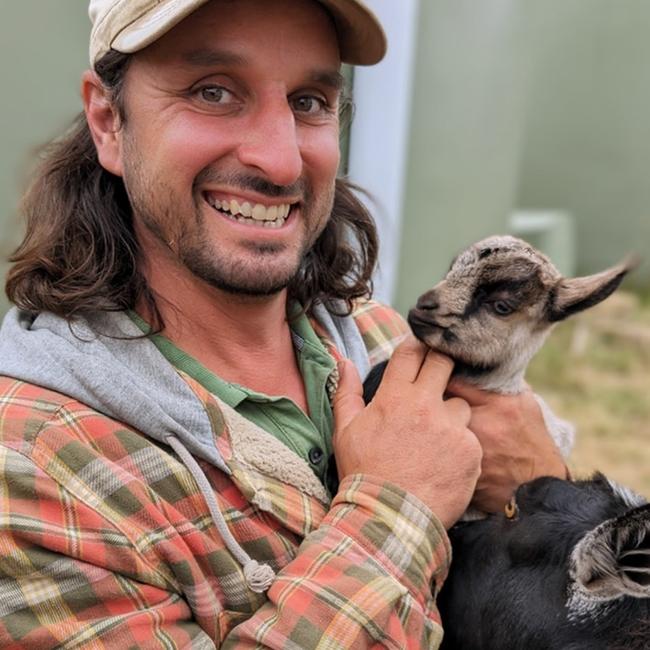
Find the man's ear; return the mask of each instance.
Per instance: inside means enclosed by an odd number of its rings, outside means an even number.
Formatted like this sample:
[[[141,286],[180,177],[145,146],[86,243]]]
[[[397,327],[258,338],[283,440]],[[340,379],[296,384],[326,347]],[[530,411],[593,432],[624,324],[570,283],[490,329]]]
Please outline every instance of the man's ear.
[[[95,72],[88,70],[82,76],[81,94],[87,121],[98,155],[99,162],[106,170],[118,176],[122,176],[122,156],[120,118],[117,109],[110,100],[109,92],[104,86]]]

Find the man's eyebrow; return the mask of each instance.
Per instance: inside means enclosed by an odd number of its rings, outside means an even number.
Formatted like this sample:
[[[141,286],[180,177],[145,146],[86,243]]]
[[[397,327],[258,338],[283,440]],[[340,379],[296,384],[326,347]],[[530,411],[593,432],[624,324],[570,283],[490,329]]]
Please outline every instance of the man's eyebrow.
[[[246,58],[236,53],[225,50],[216,50],[208,48],[202,48],[186,51],[181,54],[182,61],[193,67],[206,67],[226,65],[243,66],[247,65],[248,61]],[[345,84],[345,77],[337,70],[315,70],[308,75],[312,81],[328,86],[337,91],[341,90]]]
[[[319,71],[314,71],[310,76],[314,82],[328,86],[333,89],[339,91],[344,87],[346,81],[344,75],[337,71],[328,71],[323,70]]]

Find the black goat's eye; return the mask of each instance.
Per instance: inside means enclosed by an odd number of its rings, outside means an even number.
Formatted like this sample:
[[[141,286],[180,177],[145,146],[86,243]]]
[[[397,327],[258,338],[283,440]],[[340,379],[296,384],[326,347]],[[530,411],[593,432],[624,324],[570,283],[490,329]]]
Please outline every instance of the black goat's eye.
[[[496,300],[492,305],[493,310],[497,315],[504,316],[511,314],[515,310],[508,303],[502,300]]]
[[[512,520],[516,519],[519,513],[519,509],[516,502],[515,497],[512,497],[510,501],[505,505],[505,514],[508,519]]]

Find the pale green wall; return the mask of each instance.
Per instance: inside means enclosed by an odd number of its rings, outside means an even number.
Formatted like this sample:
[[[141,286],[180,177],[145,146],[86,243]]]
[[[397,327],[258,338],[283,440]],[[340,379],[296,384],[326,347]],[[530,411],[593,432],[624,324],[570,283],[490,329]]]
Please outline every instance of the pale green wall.
[[[86,0],[3,0],[0,4],[0,84],[3,99],[0,103],[0,254],[0,272],[4,281],[6,257],[17,241],[22,230],[16,215],[16,208],[33,153],[39,146],[58,134],[80,109],[79,90],[80,75],[87,63],[87,44],[89,28]],[[0,314],[6,305],[4,291],[0,291]]]
[[[519,203],[524,206],[557,207],[567,209],[575,215],[579,271],[590,272],[604,268],[633,248],[644,255],[647,262],[630,278],[634,282],[650,282],[650,110],[650,2],[643,0],[526,0],[529,21],[535,23],[537,60],[530,95],[525,143],[523,148]]]
[[[528,58],[521,55],[527,39],[520,0],[422,0],[420,7],[419,33],[407,178],[398,291],[394,302],[400,311],[406,311],[421,292],[444,274],[452,257],[460,248],[482,236],[505,231],[507,217],[516,204],[518,175],[528,74]]]
[[[650,10],[647,0],[422,0],[403,237],[396,304],[402,312],[412,305],[417,295],[443,275],[454,252],[485,234],[505,231],[509,214],[515,209],[528,208],[569,211],[575,219],[577,271],[588,273],[604,268],[634,249],[647,258],[631,279],[633,284],[650,284]]]

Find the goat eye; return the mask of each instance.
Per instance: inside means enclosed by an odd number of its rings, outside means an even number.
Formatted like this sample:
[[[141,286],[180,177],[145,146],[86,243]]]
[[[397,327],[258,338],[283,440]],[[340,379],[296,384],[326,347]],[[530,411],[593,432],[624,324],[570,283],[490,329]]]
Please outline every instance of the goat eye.
[[[516,502],[515,497],[512,497],[510,501],[505,505],[505,514],[508,519],[512,520],[516,518],[519,513],[519,509]]]
[[[492,305],[493,310],[497,315],[504,316],[511,314],[514,310],[507,302],[500,300],[496,300]]]

